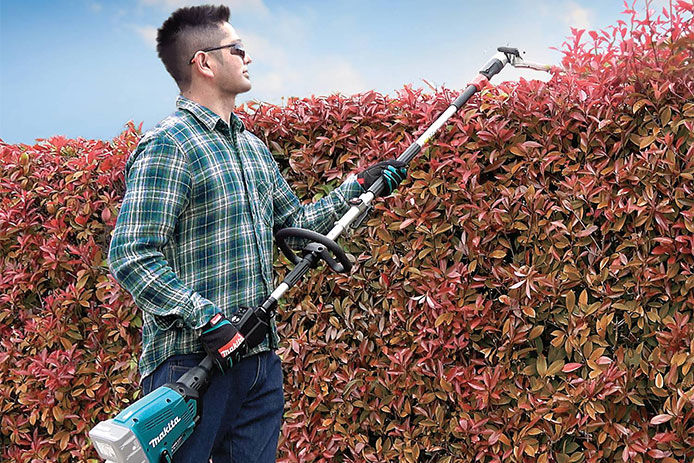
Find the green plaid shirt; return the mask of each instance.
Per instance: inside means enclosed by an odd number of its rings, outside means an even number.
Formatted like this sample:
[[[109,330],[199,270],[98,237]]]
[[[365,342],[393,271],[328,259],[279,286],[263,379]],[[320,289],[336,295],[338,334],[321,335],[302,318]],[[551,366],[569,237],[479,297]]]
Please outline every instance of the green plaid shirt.
[[[210,110],[180,95],[176,101],[177,111],[145,134],[128,160],[125,169],[126,191],[111,242],[108,259],[111,272],[122,287],[129,292],[142,312],[142,354],[139,365],[142,378],[152,373],[157,366],[172,355],[205,352],[198,339],[202,327],[218,311],[229,317],[240,306],[257,306],[272,292],[273,228],[297,226],[325,233],[348,208],[347,201],[363,192],[353,176],[331,193],[315,203],[302,205],[280,173],[278,165],[265,145],[245,128],[237,116],[231,114],[231,125]],[[248,355],[277,348],[278,338],[274,318],[271,331],[263,343],[252,350]]]

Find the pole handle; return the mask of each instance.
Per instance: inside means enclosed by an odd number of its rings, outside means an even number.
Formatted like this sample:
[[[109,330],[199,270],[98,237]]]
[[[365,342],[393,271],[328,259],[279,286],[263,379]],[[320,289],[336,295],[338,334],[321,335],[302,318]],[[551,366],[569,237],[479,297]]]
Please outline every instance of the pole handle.
[[[198,365],[187,372],[182,376],[176,382],[197,391],[201,390],[206,384],[213,366],[213,358],[208,354]]]

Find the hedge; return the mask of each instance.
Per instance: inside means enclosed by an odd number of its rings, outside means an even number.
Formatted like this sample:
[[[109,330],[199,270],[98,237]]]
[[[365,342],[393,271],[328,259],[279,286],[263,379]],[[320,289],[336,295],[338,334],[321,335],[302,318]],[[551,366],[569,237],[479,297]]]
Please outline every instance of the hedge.
[[[563,48],[562,66],[549,81],[506,82],[477,95],[412,164],[408,178],[392,197],[376,200],[373,215],[343,243],[358,261],[350,276],[317,270],[289,293],[279,308],[286,405],[278,458],[283,462],[371,462],[536,461],[540,462],[691,461],[694,457],[694,109],[692,4],[679,0],[655,18],[627,10],[625,20],[603,31],[574,30]],[[105,255],[124,190],[123,166],[143,133],[132,121],[121,135],[108,142],[54,137],[30,145],[0,143],[0,415],[3,462],[97,461],[85,431],[139,398],[137,366],[141,318],[130,297],[109,275]],[[380,159],[397,156],[448,104],[456,92],[442,87],[427,92],[406,86],[393,97],[372,93],[291,99],[283,106],[253,103],[238,108],[248,128],[267,143],[299,196],[312,201],[336,186],[345,175]],[[287,272],[287,260],[278,257],[275,267],[278,279]]]

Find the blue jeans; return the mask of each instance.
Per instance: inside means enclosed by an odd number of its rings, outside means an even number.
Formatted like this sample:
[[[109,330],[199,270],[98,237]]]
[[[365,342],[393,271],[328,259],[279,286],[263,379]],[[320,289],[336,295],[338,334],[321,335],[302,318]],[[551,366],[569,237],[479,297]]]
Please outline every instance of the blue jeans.
[[[195,431],[175,454],[173,459],[174,463],[206,463],[211,459],[213,463],[250,462],[275,462],[277,446],[284,405],[281,362],[276,353],[271,351],[245,358],[224,374],[215,369],[211,375],[208,387],[202,396],[202,415]],[[175,381],[187,371],[201,361],[204,354],[175,355],[168,359],[142,381],[143,392],[147,394],[161,385]]]

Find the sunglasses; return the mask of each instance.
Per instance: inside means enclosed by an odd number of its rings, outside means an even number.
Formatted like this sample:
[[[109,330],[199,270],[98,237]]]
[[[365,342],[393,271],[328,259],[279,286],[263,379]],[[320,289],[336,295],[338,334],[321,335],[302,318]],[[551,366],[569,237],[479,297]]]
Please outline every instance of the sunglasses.
[[[192,64],[196,54],[199,52],[208,52],[222,49],[229,48],[232,55],[240,56],[243,61],[246,55],[246,52],[241,43],[234,43],[232,44],[215,47],[208,48],[196,51],[192,58],[190,60],[189,64]]]

